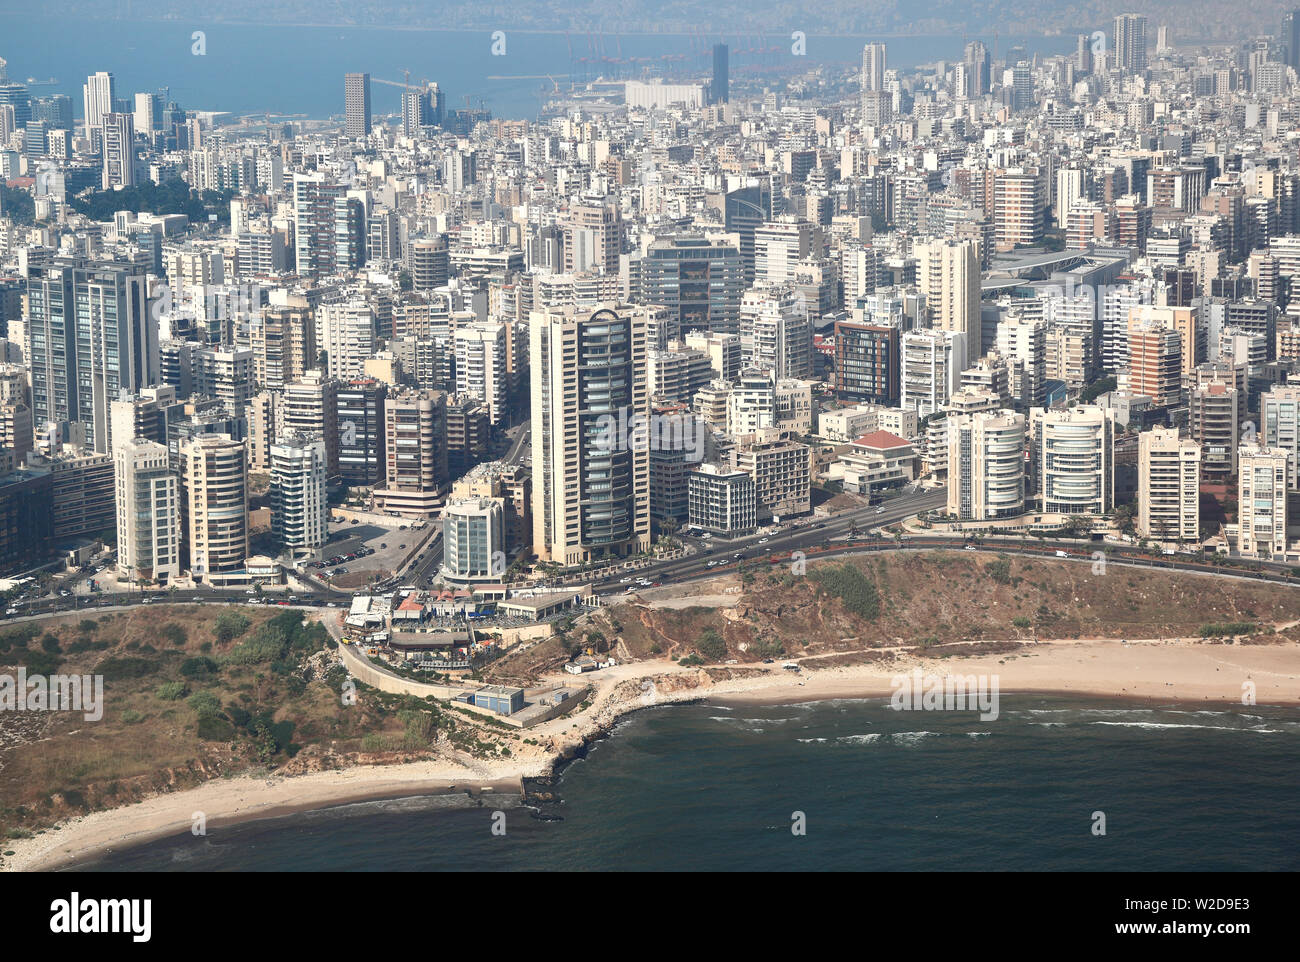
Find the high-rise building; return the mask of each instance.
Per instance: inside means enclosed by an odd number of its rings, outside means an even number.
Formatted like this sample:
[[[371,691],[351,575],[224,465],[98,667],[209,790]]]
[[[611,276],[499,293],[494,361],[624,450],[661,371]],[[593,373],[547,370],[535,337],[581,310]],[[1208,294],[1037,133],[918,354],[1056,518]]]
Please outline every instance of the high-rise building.
[[[915,411],[922,417],[937,413],[959,388],[961,371],[965,368],[967,355],[966,336],[963,332],[931,329],[906,332],[902,338],[901,391],[901,406]]]
[[[1283,16],[1280,40],[1284,47],[1285,64],[1300,71],[1300,10],[1292,10]]]
[[[1289,464],[1288,487],[1294,490],[1300,488],[1300,438],[1300,385],[1277,385],[1260,397],[1260,406],[1262,426],[1261,443],[1266,447],[1283,449],[1289,453]]]
[[[382,486],[374,490],[374,510],[404,517],[431,517],[437,513],[450,483],[448,471],[446,396],[443,392],[426,390],[390,394],[385,400],[385,476]]]
[[[1038,480],[1041,505],[1043,512],[1071,515],[1096,516],[1111,511],[1114,500],[1114,411],[1094,406],[1079,406],[1071,409],[1031,410],[1035,476]]]
[[[339,468],[342,484],[347,487],[375,487],[384,477],[385,457],[385,438],[384,409],[389,385],[373,378],[358,378],[345,381],[338,386],[336,399],[339,442]]]
[[[1288,479],[1292,473],[1291,456],[1285,449],[1250,444],[1241,446],[1238,452],[1238,493],[1237,552],[1243,556],[1256,558],[1285,557],[1287,552],[1288,494]]]
[[[54,422],[84,422],[87,445],[104,454],[110,450],[109,405],[123,391],[134,392],[160,381],[158,325],[151,313],[147,273],[133,265],[110,263],[89,263],[72,259],[58,259],[47,265],[28,268],[28,337],[30,348],[27,364],[31,372],[33,418],[38,432]]]
[[[248,507],[245,445],[225,435],[209,434],[194,437],[180,447],[182,493],[180,499],[186,554],[191,575],[195,580],[215,584],[244,578],[248,553]]]
[[[981,337],[980,300],[980,272],[977,246],[974,242],[949,239],[941,239],[914,245],[913,251],[917,259],[917,284],[925,298],[933,327],[965,334],[968,351],[978,356]],[[964,357],[959,360],[963,369],[974,357]]]
[[[893,325],[837,320],[834,327],[834,387],[838,397],[892,405],[899,402],[899,389],[901,334],[900,329]]]
[[[101,71],[89,76],[83,87],[84,120],[88,136],[96,129],[103,125],[105,117],[116,110],[116,95],[114,74]]]
[[[540,559],[570,566],[587,561],[630,556],[648,548],[650,537],[648,446],[636,441],[632,418],[649,418],[646,372],[646,310],[607,302],[594,310],[571,307],[530,313],[530,350],[532,377],[532,438],[534,549]]]
[[[1023,415],[1002,411],[948,416],[947,420],[948,460],[948,514],[962,519],[981,520],[1018,516],[1025,511],[1025,467],[1026,423]]]
[[[736,233],[740,239],[740,251],[746,286],[752,284],[755,276],[755,232],[763,224],[771,220],[773,213],[772,194],[770,178],[755,178],[746,186],[729,191],[724,198],[724,225],[727,232]]]
[[[117,532],[117,567],[120,575],[132,581],[143,580],[165,584],[180,576],[180,508],[176,475],[171,470],[168,449],[165,444],[143,438],[127,439],[115,447],[115,465]]]
[[[457,582],[482,582],[503,580],[506,571],[505,562],[505,547],[504,500],[492,496],[449,501],[443,513],[443,558],[441,572],[445,578]]]
[[[364,362],[376,352],[376,322],[375,311],[368,302],[358,297],[342,302],[322,304],[318,314],[318,346],[326,355],[327,372],[330,377],[340,379],[359,377],[364,373]]]
[[[1115,67],[1124,73],[1142,73],[1148,69],[1147,38],[1147,17],[1134,13],[1119,14],[1114,21],[1114,35],[1113,44]]]
[[[112,112],[103,116],[102,167],[101,188],[105,190],[135,186],[135,165],[134,121],[132,114]]]
[[[678,330],[684,333],[698,330],[728,333],[738,333],[741,296],[745,286],[744,266],[741,252],[724,240],[709,241],[701,237],[674,236],[657,239],[651,243],[641,263],[641,302],[665,307],[678,321]]]
[[[306,275],[319,275],[331,273],[336,267],[336,248],[335,200],[346,196],[346,186],[328,183],[322,174],[295,173],[293,180],[295,262],[296,273]]]
[[[753,532],[757,524],[756,488],[754,478],[749,472],[713,463],[704,463],[688,474],[688,524],[729,538]]]
[[[729,103],[729,47],[725,44],[716,44],[713,48],[713,78],[710,90],[710,98],[712,103]]]
[[[314,368],[307,371],[301,379],[285,386],[280,402],[280,430],[276,433],[314,435],[323,438],[326,446],[326,459],[329,483],[334,484],[340,476],[338,406],[339,382],[325,375],[321,370]]]
[[[1199,542],[1199,515],[1200,445],[1190,439],[1180,439],[1177,429],[1156,428],[1139,434],[1138,481],[1138,513],[1136,531],[1140,537],[1161,541]]]
[[[280,547],[294,556],[304,552],[311,553],[326,543],[328,518],[326,447],[323,440],[315,436],[294,434],[279,437],[270,447],[270,494],[273,536]]]
[[[354,139],[367,137],[371,131],[370,75],[366,73],[345,73],[345,136]]]
[[[423,238],[411,241],[408,248],[413,290],[418,292],[431,291],[448,284],[450,267],[448,243],[445,235],[438,235],[431,238]]]
[[[502,424],[506,420],[509,389],[509,379],[507,370],[509,345],[506,324],[488,322],[459,327],[453,333],[457,395],[475,398],[486,403],[492,425]]]
[[[876,92],[885,90],[886,53],[886,45],[882,43],[867,43],[863,48],[861,64],[861,88],[863,92]]]
[[[740,335],[745,366],[767,371],[774,380],[788,378],[809,378],[812,372],[812,324],[807,304],[802,295],[789,285],[754,288],[742,297]]]

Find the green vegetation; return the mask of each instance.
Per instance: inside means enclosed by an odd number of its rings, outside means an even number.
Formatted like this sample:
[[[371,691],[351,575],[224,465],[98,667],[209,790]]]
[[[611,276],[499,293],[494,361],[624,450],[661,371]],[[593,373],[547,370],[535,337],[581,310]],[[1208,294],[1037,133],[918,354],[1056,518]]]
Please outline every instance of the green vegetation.
[[[10,188],[0,179],[0,209],[17,224],[24,225],[34,223],[35,204],[33,196],[26,190]]]
[[[215,627],[215,633],[217,642],[224,645],[243,635],[251,625],[251,621],[243,615],[236,612],[226,612],[218,617]]]
[[[193,224],[207,223],[209,214],[216,214],[218,223],[229,224],[229,203],[234,194],[234,190],[197,192],[182,180],[173,180],[159,185],[149,181],[119,190],[95,191],[73,199],[70,204],[74,210],[96,221],[111,221],[117,211],[147,212],[155,214],[185,214]]]
[[[723,660],[727,655],[728,651],[725,640],[712,628],[707,628],[695,642],[695,649],[708,660],[715,661]]]
[[[1118,382],[1116,376],[1107,376],[1091,383],[1081,390],[1079,398],[1081,403],[1091,403],[1102,394],[1116,390]]]
[[[160,700],[169,701],[177,701],[185,696],[187,689],[184,683],[180,682],[164,682],[155,689],[155,693]]]
[[[985,572],[991,579],[1000,584],[1009,584],[1011,581],[1011,569],[1010,560],[1004,556],[1000,556],[985,567]]]
[[[847,563],[840,565],[819,566],[810,573],[810,577],[817,582],[830,594],[840,599],[846,610],[865,618],[875,619],[880,613],[880,595],[874,583],[854,564]]]
[[[1222,623],[1213,623],[1202,625],[1200,629],[1201,636],[1207,638],[1216,637],[1231,637],[1252,634],[1258,630],[1258,625],[1253,622],[1226,622]]]

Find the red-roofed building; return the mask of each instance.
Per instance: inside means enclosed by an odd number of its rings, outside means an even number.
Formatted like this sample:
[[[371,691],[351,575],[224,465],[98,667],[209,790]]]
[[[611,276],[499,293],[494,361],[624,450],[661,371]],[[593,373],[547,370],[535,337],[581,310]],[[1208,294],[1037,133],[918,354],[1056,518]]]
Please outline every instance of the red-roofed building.
[[[904,484],[916,477],[916,450],[910,442],[887,431],[878,430],[855,439],[839,457],[837,465],[832,468],[831,476],[839,475],[847,493],[867,494]]]

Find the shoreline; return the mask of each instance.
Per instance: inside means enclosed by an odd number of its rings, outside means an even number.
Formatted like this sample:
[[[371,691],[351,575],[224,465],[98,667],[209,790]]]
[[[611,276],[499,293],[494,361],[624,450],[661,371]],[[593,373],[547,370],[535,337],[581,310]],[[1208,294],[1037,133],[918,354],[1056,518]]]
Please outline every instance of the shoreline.
[[[918,668],[929,674],[998,675],[999,696],[1050,696],[1136,703],[1242,705],[1243,680],[1256,685],[1258,707],[1300,707],[1300,645],[1208,645],[1193,639],[1154,639],[1145,641],[1088,640],[1043,642],[1004,654],[918,658],[817,669],[792,672],[774,666],[742,665],[743,675],[718,677],[664,660],[621,665],[590,676],[597,689],[587,712],[542,723],[530,731],[548,746],[544,755],[507,761],[457,763],[449,759],[354,767],[296,775],[241,775],[158,796],[125,807],[88,813],[28,839],[10,840],[4,871],[50,871],[92,861],[106,852],[136,846],[190,830],[195,811],[205,813],[209,828],[375,801],[441,795],[463,796],[468,804],[482,804],[483,794],[526,795],[525,779],[559,777],[570,762],[614,729],[618,722],[642,708],[687,703],[774,705],[890,697],[890,679]]]

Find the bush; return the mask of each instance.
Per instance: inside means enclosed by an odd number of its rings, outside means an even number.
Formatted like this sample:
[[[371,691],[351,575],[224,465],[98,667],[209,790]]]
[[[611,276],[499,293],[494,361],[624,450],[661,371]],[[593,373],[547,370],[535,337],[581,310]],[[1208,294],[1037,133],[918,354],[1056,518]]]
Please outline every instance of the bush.
[[[991,579],[1000,584],[1009,584],[1011,580],[1011,568],[1009,559],[1003,557],[999,557],[985,566],[985,572]]]
[[[46,633],[40,640],[42,650],[50,654],[57,654],[61,653],[61,647],[59,639],[54,635],[50,633]]]
[[[78,625],[78,631],[83,634],[92,634],[97,630],[98,626],[97,622],[89,619],[82,619]]]
[[[177,646],[181,646],[185,645],[188,639],[187,634],[184,628],[178,624],[174,623],[169,623],[161,628],[160,634],[173,645]]]
[[[29,673],[34,674],[49,675],[55,673],[64,660],[60,657],[46,652],[34,651],[28,651],[22,660]]]
[[[214,715],[201,715],[198,722],[197,734],[200,739],[212,741],[228,741],[234,737],[235,731],[232,725],[224,719]]]
[[[1013,619],[1012,623],[1014,627],[1023,629],[1031,627],[1032,623],[1030,618],[1023,616],[1019,616]]]
[[[830,594],[840,599],[846,610],[865,618],[876,618],[880,610],[880,595],[874,583],[854,564],[846,563],[838,566],[820,566],[812,571],[810,576]]]
[[[243,615],[236,612],[225,612],[217,618],[214,629],[217,642],[224,645],[243,635],[251,625],[251,621]]]
[[[1252,634],[1258,629],[1257,624],[1252,622],[1227,622],[1223,623],[1214,623],[1203,625],[1200,630],[1201,637],[1229,637]]]
[[[144,677],[157,672],[159,666],[155,663],[146,659],[131,657],[111,657],[104,660],[97,666],[96,671],[103,676],[106,681],[113,680],[123,680]]]
[[[209,691],[201,691],[193,694],[187,700],[187,705],[201,716],[206,715],[215,715],[219,713],[221,708],[219,699]]]
[[[185,696],[187,689],[183,682],[164,682],[157,687],[155,693],[160,699],[168,701],[175,701],[180,699]]]
[[[181,665],[180,672],[183,677],[190,678],[203,678],[217,673],[219,667],[216,662],[209,658],[200,656],[188,659]]]
[[[719,661],[724,659],[729,653],[724,639],[713,628],[707,628],[700,636],[695,645],[696,650],[706,658],[712,661]]]

